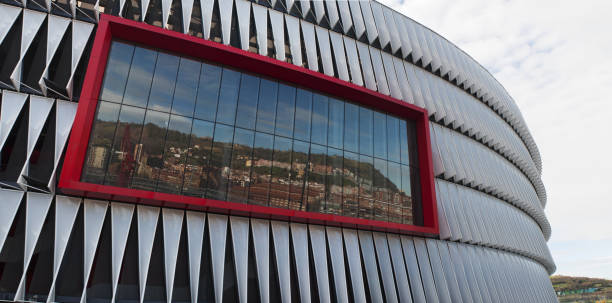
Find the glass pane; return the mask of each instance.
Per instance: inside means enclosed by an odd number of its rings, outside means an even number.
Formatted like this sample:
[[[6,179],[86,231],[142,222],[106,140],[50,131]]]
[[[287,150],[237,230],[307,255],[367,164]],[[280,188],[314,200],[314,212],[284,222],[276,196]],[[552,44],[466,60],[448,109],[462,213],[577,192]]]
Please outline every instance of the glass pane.
[[[288,85],[280,84],[278,90],[278,106],[276,114],[276,129],[275,134],[287,137],[293,136],[293,126],[295,110],[295,103],[296,89]]]
[[[379,159],[374,159],[373,189],[374,203],[374,220],[387,221],[388,219],[388,203],[387,178],[388,174],[387,169],[387,161]]]
[[[332,147],[339,148],[343,148],[343,138],[344,116],[344,102],[338,100],[330,97],[329,102],[329,115],[328,138],[328,145]]]
[[[373,189],[374,175],[373,158],[371,157],[361,155],[359,158],[359,171],[358,171],[360,180],[359,201],[359,217],[366,219],[373,219],[373,214],[374,202]]]
[[[169,114],[150,110],[146,110],[144,126],[140,143],[141,154],[138,158],[136,171],[132,180],[132,188],[147,190],[155,190],[159,172],[163,166],[162,155],[163,157],[164,142],[168,126]]]
[[[190,134],[192,125],[192,119],[176,115],[171,115],[168,129],[166,137],[163,160],[163,167],[160,173],[157,191],[161,192],[177,194],[181,192],[189,143]]]
[[[193,116],[198,85],[201,63],[190,59],[181,58],[180,63],[172,107],[172,113],[191,117]]]
[[[199,120],[194,120],[192,130],[190,141],[190,145],[186,164],[183,188],[183,194],[192,196],[205,197],[208,177],[208,164],[210,157],[214,128],[214,124],[210,122]]]
[[[232,127],[220,124],[216,124],[215,129],[212,149],[211,160],[209,164],[210,168],[207,197],[217,200],[226,201],[227,186],[230,170],[232,146],[234,128]]]
[[[305,142],[295,140],[293,145],[291,177],[290,200],[290,209],[299,210],[305,210],[304,195],[304,186],[307,174],[307,170],[309,150],[309,144]]]
[[[400,147],[400,153],[401,163],[404,164],[409,165],[410,163],[409,155],[408,142],[407,124],[405,120],[399,120],[399,125]]]
[[[82,179],[84,182],[100,184],[103,183],[112,145],[120,109],[120,105],[106,102],[100,102],[98,108],[96,116],[92,128],[87,155],[87,159],[84,167]]]
[[[148,49],[137,47],[134,52],[134,57],[131,65],[124,98],[123,99],[123,104],[138,106],[143,108],[147,106],[152,79],[157,57],[157,52]]]
[[[360,117],[359,128],[359,152],[366,155],[373,156],[373,112],[369,109],[361,107],[359,113]]]
[[[419,225],[423,225],[422,211],[422,207],[421,186],[420,181],[419,170],[413,167],[410,167],[410,174],[411,178],[410,180],[412,196],[413,218],[413,224]]]
[[[417,140],[416,129],[416,125],[414,121],[407,121],[408,139],[408,146],[410,161],[409,159],[409,164],[414,167],[419,167],[418,152]]]
[[[345,103],[344,131],[344,149],[350,151],[354,152],[358,152],[359,136],[359,107],[353,104]]]
[[[106,185],[125,187],[129,186],[129,181],[135,167],[135,163],[140,153],[138,144],[141,134],[145,111],[144,109],[123,105],[119,117],[119,121],[115,135],[109,164],[105,180]]]
[[[224,123],[224,124],[233,125],[235,120],[237,99],[241,73],[223,67],[222,80],[219,95],[219,100],[217,112],[217,122]]]
[[[124,91],[134,50],[134,46],[119,42],[113,42],[111,48],[106,67],[100,99],[120,103],[122,100]]]
[[[359,164],[359,156],[356,154],[344,151],[343,188],[343,216],[357,217],[359,212],[358,204],[359,194],[359,176],[358,172]]]
[[[261,133],[256,133],[253,154],[253,166],[251,175],[252,181],[249,191],[249,201],[251,204],[268,205],[268,196],[270,184],[274,136]]]
[[[325,145],[327,144],[327,135],[328,113],[328,98],[325,96],[317,94],[313,94],[312,124],[312,137],[311,141],[314,143]]]
[[[274,143],[273,163],[272,170],[272,176],[270,190],[270,206],[281,208],[288,208],[291,165],[291,158],[292,140],[282,137],[276,136]]]
[[[248,191],[251,180],[252,154],[253,144],[255,135],[253,131],[236,128],[234,136],[233,145],[231,165],[230,179],[228,187],[228,201],[243,203],[247,203],[248,197]]]
[[[195,111],[195,117],[201,119],[211,121],[215,121],[217,109],[220,82],[221,80],[221,68],[217,66],[202,63]]]
[[[327,159],[327,166],[326,187],[327,191],[326,196],[326,212],[328,213],[340,215],[342,214],[342,190],[343,174],[343,154],[341,150],[332,148],[328,148]]]
[[[237,113],[236,124],[237,126],[249,129],[255,129],[256,116],[257,112],[258,96],[260,81],[261,78],[246,74],[242,74],[241,79]]]
[[[170,108],[173,97],[179,62],[179,57],[159,52],[154,74],[149,102],[147,108],[165,112],[170,112]]]
[[[312,93],[302,89],[297,89],[296,105],[295,122],[294,134],[294,138],[305,141],[310,141],[311,121],[312,99]]]
[[[327,169],[325,164],[326,160],[327,148],[323,146],[312,144],[310,152],[310,163],[307,180],[307,203],[306,210],[308,211],[323,212],[325,207],[324,203],[325,195],[325,177]]]
[[[387,137],[388,155],[388,159],[395,162],[400,163],[400,148],[399,125],[399,120],[396,118],[391,116],[387,116]]]
[[[389,222],[402,223],[402,215],[403,211],[402,206],[403,199],[402,190],[401,192],[402,187],[401,168],[399,163],[388,162],[388,171],[389,179],[388,177],[387,187],[389,195]]]
[[[387,159],[387,154],[386,125],[386,115],[378,112],[374,112],[373,117],[373,121],[374,129],[373,127],[374,141],[374,156],[383,159]]]
[[[268,80],[262,79],[261,81],[259,93],[259,102],[258,104],[256,129],[263,132],[270,133],[274,133],[275,120],[277,101],[278,87],[278,83]]]
[[[412,190],[411,187],[411,171],[410,166],[402,165],[401,170],[402,168],[402,222],[405,224],[413,224]]]

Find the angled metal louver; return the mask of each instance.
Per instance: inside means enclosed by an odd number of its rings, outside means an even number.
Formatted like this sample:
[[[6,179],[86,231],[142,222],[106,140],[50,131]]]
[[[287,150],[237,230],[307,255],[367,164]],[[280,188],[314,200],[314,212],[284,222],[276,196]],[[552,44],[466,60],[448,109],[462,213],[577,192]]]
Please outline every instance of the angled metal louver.
[[[329,31],[326,29],[319,26],[315,26],[317,41],[319,48],[320,59],[322,63],[323,69],[323,73],[329,76],[334,76],[334,71],[332,59],[331,48],[329,36]]]
[[[50,112],[54,104],[54,100],[53,99],[31,95],[30,98],[28,128],[28,136],[26,156],[26,160],[18,179],[17,182],[25,185],[26,181],[23,176],[28,175],[29,161]]]
[[[337,260],[331,263],[333,283],[335,287],[336,301],[339,302],[348,302],[349,300],[347,289],[346,272],[344,262],[339,261],[344,259],[344,253],[341,228],[331,227],[326,227],[328,250],[329,248],[330,260]]]
[[[137,208],[138,235],[139,277],[140,303],[144,301],[145,290],[149,269],[154,240],[157,229],[160,208],[138,205]]]
[[[233,6],[234,0],[216,0],[218,1],[220,20],[221,18],[221,24],[222,38],[223,44],[228,45],[230,44],[231,34],[231,27],[233,10]]]
[[[183,21],[183,33],[188,33],[191,21],[193,8],[194,0],[181,0],[182,13]],[[237,1],[237,6],[239,1]]]
[[[331,293],[330,295],[327,255],[325,230],[323,226],[317,225],[308,225],[310,240],[312,251],[312,258],[314,262],[314,273],[316,278],[319,298],[322,303],[331,303]]]
[[[290,248],[289,241],[289,225],[287,222],[271,221],[271,226],[274,244],[274,251],[276,262],[277,273],[279,278],[281,301],[284,302],[292,302],[291,293],[290,255],[289,248]]]
[[[300,27],[299,25],[300,19],[289,15],[285,15],[285,23],[287,27],[287,31],[295,34],[288,35],[289,39],[289,44],[292,58],[292,62],[294,65],[301,66],[303,65],[302,50],[300,35]]]
[[[0,194],[3,198],[3,210],[0,214],[0,252],[4,246],[4,243],[11,228],[14,219],[17,213],[19,207],[23,198],[24,192],[15,190],[5,189],[0,188]]]
[[[259,53],[260,55],[267,56],[268,54],[268,48],[267,43],[268,36],[267,32],[268,26],[268,19],[267,15],[268,13],[268,9],[264,7],[259,5],[253,4],[252,6],[255,24],[257,41]]]
[[[20,47],[20,56],[18,61],[10,77],[11,80],[15,89],[19,90],[21,82],[22,63],[23,59],[31,44],[43,23],[47,15],[47,14],[26,9],[23,12],[22,29]]]
[[[49,67],[54,56],[60,44],[62,39],[66,32],[70,23],[70,19],[56,16],[54,15],[49,15],[48,19],[47,34],[47,41],[46,54],[45,69],[38,83],[40,87],[43,94],[47,95],[47,88],[44,79],[48,77]]]
[[[211,253],[211,259],[215,300],[216,303],[220,303],[223,302],[223,285],[224,275],[225,253],[225,247],[227,236],[227,225],[228,217],[224,215],[208,214],[209,234]]]
[[[55,134],[54,157],[54,167],[47,187],[53,192],[55,191],[56,172],[65,146],[76,115],[77,103],[57,99],[56,102],[56,109],[55,113],[56,117]]]
[[[351,39],[347,37],[343,37],[345,49],[347,57],[346,58],[350,73],[351,82],[357,85],[362,86],[364,85],[361,70],[361,66],[359,61],[359,57],[355,40]]]
[[[201,265],[201,258],[203,246],[203,242],[206,219],[205,213],[191,211],[187,211],[185,216],[187,229],[188,248],[189,260],[190,293],[191,297],[191,302],[194,303],[198,302],[199,281]]]
[[[251,18],[250,20],[251,13],[251,2],[244,0],[237,0],[235,4],[236,4],[236,10],[239,30],[241,49],[245,50],[249,50],[250,29]]]
[[[365,272],[369,289],[370,299],[373,302],[383,302],[383,296],[380,283],[378,271],[378,267],[376,259],[376,254],[372,237],[372,232],[368,231],[359,230],[358,233],[363,262],[365,268]]]
[[[384,233],[374,232],[373,236],[378,262],[379,269],[385,294],[386,302],[398,302],[398,299],[395,287],[395,281],[393,274],[393,270],[389,253],[389,249],[386,236]]]
[[[211,26],[214,3],[215,0],[200,0],[200,5],[202,17],[202,22],[203,38],[205,39],[209,39],[210,37]],[[141,0],[142,2],[146,1],[148,2],[150,0]],[[144,12],[143,11],[143,16],[145,16]]]
[[[123,261],[126,246],[135,206],[131,204],[112,202],[111,205],[111,218],[112,260],[111,258],[112,266],[112,297],[111,302],[115,301],[121,268]]]
[[[86,199],[84,201],[84,224],[85,229],[84,234],[84,268],[83,272],[84,276],[83,281],[84,281],[84,285],[81,297],[81,303],[85,303],[87,300],[86,290],[94,260],[95,255],[107,210],[109,202],[105,201]]]
[[[310,278],[309,263],[308,234],[307,225],[296,223],[291,223],[290,226],[293,251],[297,275],[298,287],[300,298],[300,302],[307,303],[311,302]]]
[[[344,245],[346,249],[346,256],[350,278],[353,294],[353,298],[355,302],[365,302],[366,298],[363,274],[361,263],[361,254],[360,252],[358,235],[356,230],[347,229],[343,229],[343,233]]]
[[[6,4],[0,4],[0,43],[2,43],[5,37],[22,11],[22,9],[14,6],[4,5]]]
[[[285,30],[283,14],[277,11],[273,10],[268,10],[269,14],[274,42],[275,51],[276,59],[282,61],[286,61],[285,52]]]
[[[166,285],[166,299],[168,303],[173,302],[173,297],[174,283],[177,259],[183,223],[184,212],[180,210],[164,208],[162,210],[164,246],[164,269]]]
[[[73,88],[73,84],[75,72],[85,49],[86,45],[93,30],[94,25],[90,23],[74,20],[73,19],[72,26],[72,43],[71,72],[70,77],[67,84],[66,89],[69,98],[72,99]]]
[[[256,219],[251,219],[251,227],[254,247],[254,251],[258,281],[260,299],[262,303],[266,303],[270,302],[270,275],[269,271],[270,267],[270,253],[269,226],[270,224],[268,220]]]
[[[248,300],[247,293],[248,295],[248,257],[249,253],[248,249],[249,245],[249,218],[230,216],[231,235],[234,259],[234,265],[236,276],[238,298],[239,302],[247,302]]]
[[[2,99],[0,115],[0,149],[2,149],[23,107],[28,97],[28,95],[20,93],[4,90],[2,94]]]
[[[347,57],[345,53],[342,35],[335,32],[329,31],[330,38],[335,60],[338,76],[340,79],[348,82],[350,79],[346,59]]]
[[[318,71],[318,61],[316,48],[315,31],[315,26],[312,24],[303,20],[300,20],[300,25],[302,32],[304,40],[304,48],[306,52],[307,64],[309,69],[313,71]]]

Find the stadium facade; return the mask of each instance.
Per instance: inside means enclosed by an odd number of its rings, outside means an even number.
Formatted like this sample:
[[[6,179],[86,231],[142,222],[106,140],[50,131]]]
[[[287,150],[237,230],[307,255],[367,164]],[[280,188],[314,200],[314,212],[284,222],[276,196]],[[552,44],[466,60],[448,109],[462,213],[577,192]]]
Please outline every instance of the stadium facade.
[[[552,231],[544,213],[546,193],[541,180],[542,165],[539,152],[516,104],[500,83],[472,58],[435,32],[375,1],[213,0],[0,0],[0,300],[58,302],[557,302],[549,277],[556,269],[546,243]]]

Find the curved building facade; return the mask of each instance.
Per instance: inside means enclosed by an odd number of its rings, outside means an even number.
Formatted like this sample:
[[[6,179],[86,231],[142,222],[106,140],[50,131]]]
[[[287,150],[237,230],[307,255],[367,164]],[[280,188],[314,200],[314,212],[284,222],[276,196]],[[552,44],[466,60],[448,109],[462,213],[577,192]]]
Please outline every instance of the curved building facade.
[[[376,1],[210,0],[0,0],[0,299],[10,301],[71,302],[558,302],[548,276],[556,270],[547,245],[552,230],[544,212],[546,193],[541,179],[542,165],[539,151],[514,100],[489,72],[444,37]]]

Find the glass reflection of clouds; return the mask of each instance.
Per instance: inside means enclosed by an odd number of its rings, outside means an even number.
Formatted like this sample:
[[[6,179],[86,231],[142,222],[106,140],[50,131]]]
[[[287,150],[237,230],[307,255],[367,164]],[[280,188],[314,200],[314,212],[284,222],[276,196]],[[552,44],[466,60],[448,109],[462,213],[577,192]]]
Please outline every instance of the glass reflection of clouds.
[[[420,203],[418,172],[414,123],[348,102],[246,73],[119,42],[113,42],[111,49],[82,177],[86,182],[221,200],[411,224]]]

